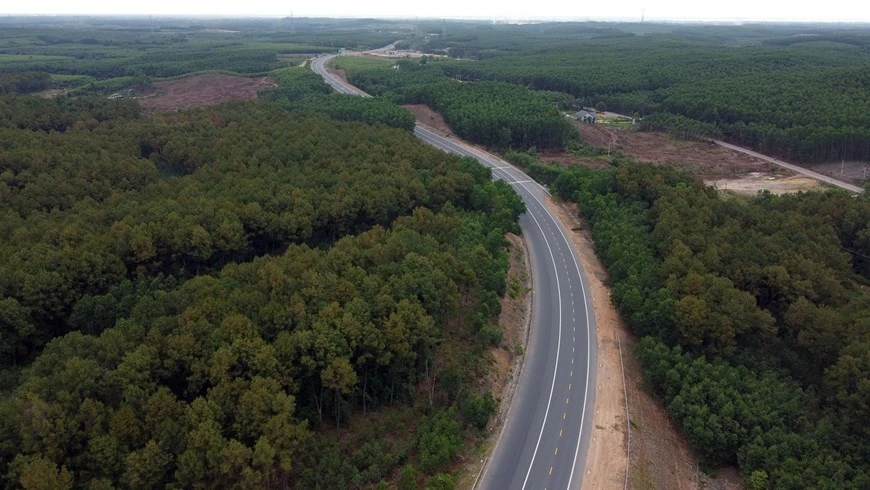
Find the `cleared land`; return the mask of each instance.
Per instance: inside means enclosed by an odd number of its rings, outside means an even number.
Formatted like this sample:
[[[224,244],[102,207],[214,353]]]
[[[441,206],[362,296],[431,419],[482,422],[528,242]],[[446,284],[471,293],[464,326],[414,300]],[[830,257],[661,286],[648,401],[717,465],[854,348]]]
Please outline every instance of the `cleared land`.
[[[229,100],[246,100],[255,98],[260,90],[277,86],[275,82],[268,77],[252,78],[213,73],[196,75],[175,80],[162,81],[154,83],[154,93],[140,99],[140,103],[145,110],[155,112],[165,112],[212,105]]]
[[[702,178],[711,180],[741,177],[752,172],[767,173],[781,173],[780,169],[771,163],[720,147],[711,143],[681,140],[663,133],[653,132],[640,132],[625,128],[611,128],[603,125],[576,123],[583,141],[593,146],[605,148],[609,145],[613,151],[618,151],[628,157],[658,165],[666,165],[689,170]]]

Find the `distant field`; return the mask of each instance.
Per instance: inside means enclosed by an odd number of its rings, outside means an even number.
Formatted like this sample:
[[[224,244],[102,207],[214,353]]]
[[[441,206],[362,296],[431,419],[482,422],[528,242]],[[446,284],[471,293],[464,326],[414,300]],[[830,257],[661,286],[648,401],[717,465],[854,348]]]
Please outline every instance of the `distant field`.
[[[382,68],[394,66],[396,61],[393,60],[373,57],[357,56],[341,56],[336,58],[332,61],[331,66],[338,69],[344,69],[350,71],[354,71],[375,68]]]

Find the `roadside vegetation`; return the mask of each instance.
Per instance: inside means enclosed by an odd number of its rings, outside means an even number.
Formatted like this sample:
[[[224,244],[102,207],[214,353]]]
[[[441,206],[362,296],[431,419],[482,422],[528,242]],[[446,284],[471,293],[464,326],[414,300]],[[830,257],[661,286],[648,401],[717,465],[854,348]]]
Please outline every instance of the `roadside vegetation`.
[[[870,451],[866,383],[870,373],[868,341],[870,262],[870,200],[865,196],[855,198],[841,191],[815,192],[781,196],[762,194],[754,198],[724,198],[691,176],[666,168],[630,163],[603,170],[546,166],[527,156],[513,159],[550,186],[560,198],[575,201],[590,227],[598,255],[607,267],[612,290],[611,299],[641,341],[636,349],[650,387],[659,395],[708,469],[738,464],[749,489],[866,488],[870,482],[870,472],[865,455]]]

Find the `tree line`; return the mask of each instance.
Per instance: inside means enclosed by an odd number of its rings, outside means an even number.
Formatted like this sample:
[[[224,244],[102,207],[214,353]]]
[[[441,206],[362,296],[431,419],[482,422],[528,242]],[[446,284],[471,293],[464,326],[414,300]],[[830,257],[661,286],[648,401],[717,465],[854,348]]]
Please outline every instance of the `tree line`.
[[[643,338],[636,349],[647,378],[707,465],[739,464],[749,488],[865,488],[870,482],[870,468],[865,457],[868,452],[866,378],[870,297],[863,286],[870,278],[865,257],[870,245],[870,201],[834,191],[777,197],[766,193],[748,200],[725,199],[693,178],[669,169],[637,164],[626,164],[607,170],[551,168],[549,174],[542,174],[561,198],[575,200],[592,231],[597,252],[607,267],[612,287],[611,299],[636,333]]]
[[[458,135],[471,141],[498,149],[516,148],[524,150],[534,147],[541,149],[562,149],[571,140],[576,138],[576,131],[555,106],[544,97],[524,87],[503,83],[463,83],[449,78],[439,68],[440,63],[427,63],[402,61],[393,68],[372,68],[349,71],[348,77],[351,82],[370,93],[390,97],[398,103],[425,104],[443,115],[445,120]]]

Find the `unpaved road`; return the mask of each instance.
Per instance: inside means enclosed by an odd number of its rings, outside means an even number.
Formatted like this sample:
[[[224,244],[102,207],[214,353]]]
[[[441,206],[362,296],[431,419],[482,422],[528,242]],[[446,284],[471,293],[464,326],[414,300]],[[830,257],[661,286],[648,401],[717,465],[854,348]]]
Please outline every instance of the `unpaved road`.
[[[852,192],[859,193],[863,192],[862,188],[804,168],[799,166],[782,161],[759,153],[752,150],[728,143],[718,140],[713,139],[712,142],[720,146],[766,161],[828,184],[845,189]]]

